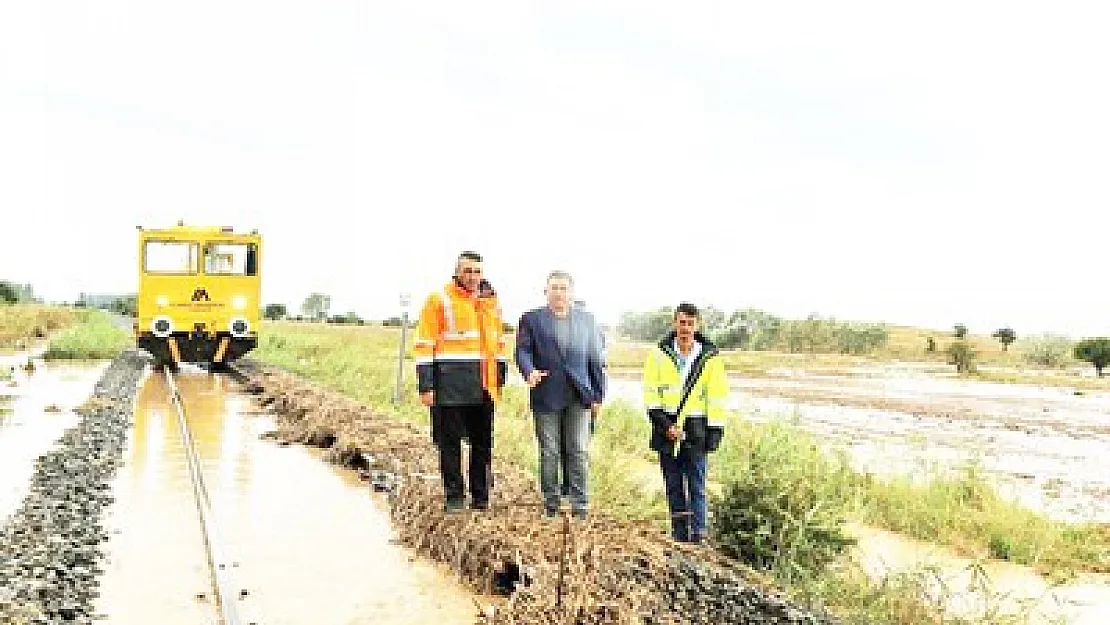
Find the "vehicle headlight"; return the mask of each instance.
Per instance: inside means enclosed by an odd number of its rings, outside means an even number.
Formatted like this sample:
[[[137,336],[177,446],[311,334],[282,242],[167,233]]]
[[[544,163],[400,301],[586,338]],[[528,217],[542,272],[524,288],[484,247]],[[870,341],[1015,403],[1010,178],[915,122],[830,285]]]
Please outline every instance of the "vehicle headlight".
[[[157,307],[164,307],[168,306],[169,302],[168,298],[163,295],[157,297],[156,301]]]
[[[232,336],[237,337],[243,337],[248,335],[250,330],[250,324],[245,318],[237,317],[231,320],[229,324],[229,330]]]
[[[168,317],[164,316],[160,316],[153,319],[151,326],[151,329],[154,335],[160,338],[165,338],[170,336],[173,331],[173,321]]]
[[[246,308],[246,296],[238,295],[233,297],[231,302],[234,309],[238,310],[242,310]]]

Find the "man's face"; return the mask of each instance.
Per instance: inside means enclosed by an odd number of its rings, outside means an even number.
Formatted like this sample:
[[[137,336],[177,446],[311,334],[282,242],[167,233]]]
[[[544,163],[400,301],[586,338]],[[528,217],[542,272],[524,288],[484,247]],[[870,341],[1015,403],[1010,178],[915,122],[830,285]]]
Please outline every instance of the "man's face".
[[[545,290],[548,306],[553,309],[562,310],[569,308],[569,304],[572,296],[572,287],[569,280],[563,277],[553,277],[548,280]]]
[[[479,284],[482,278],[482,267],[480,262],[467,258],[460,258],[457,263],[456,268],[456,276],[463,288],[472,293],[476,292]]]
[[[699,327],[699,322],[698,318],[679,311],[675,316],[673,322],[673,326],[676,333],[676,337],[681,340],[688,340],[693,338]]]

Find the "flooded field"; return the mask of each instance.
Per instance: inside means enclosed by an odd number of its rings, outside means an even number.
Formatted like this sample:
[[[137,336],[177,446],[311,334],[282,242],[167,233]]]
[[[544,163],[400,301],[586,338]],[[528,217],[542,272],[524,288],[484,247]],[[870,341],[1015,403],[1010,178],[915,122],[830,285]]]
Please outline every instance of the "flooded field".
[[[242,617],[269,625],[404,623],[472,623],[477,609],[471,594],[441,569],[418,560],[393,542],[387,505],[371,496],[365,483],[324,462],[304,447],[280,445],[258,438],[273,426],[268,416],[253,413],[248,398],[237,393],[228,378],[183,370],[177,379],[221,537],[233,566],[229,576],[241,593],[238,606]],[[113,487],[118,498],[105,520],[111,534],[98,611],[109,625],[152,623],[192,625],[212,622],[212,595],[197,514],[176,417],[164,377],[151,375],[139,391],[133,430]]]
[[[855,467],[881,476],[908,475],[925,480],[939,472],[976,463],[1002,492],[1051,517],[1071,521],[1110,521],[1110,399],[1110,392],[1076,392],[1071,389],[985,382],[955,378],[947,370],[928,366],[896,365],[853,370],[850,375],[817,375],[802,371],[778,371],[770,378],[731,377],[730,406],[745,417],[759,421],[790,420],[827,443],[829,448],[844,450]],[[1110,586],[1106,575],[1085,575],[1063,586],[1054,586],[1027,567],[996,561],[980,562],[959,556],[947,549],[874,528],[854,527],[852,532],[861,540],[855,555],[876,579],[894,572],[925,567],[952,613],[969,615],[996,608],[1029,614],[1031,623],[1062,622],[1077,625],[1110,623]],[[611,393],[639,405],[642,390],[636,372],[618,372],[612,380]]]
[[[731,407],[756,420],[789,419],[846,452],[858,468],[881,475],[899,474],[927,478],[937,471],[977,463],[1006,494],[1055,519],[1076,521],[1110,521],[1110,455],[1104,453],[1110,443],[1110,393],[956,379],[933,368],[904,365],[859,369],[846,376],[813,375],[798,371],[781,371],[773,378],[732,377]],[[613,393],[635,402],[640,400],[639,380],[627,375],[614,380]]]

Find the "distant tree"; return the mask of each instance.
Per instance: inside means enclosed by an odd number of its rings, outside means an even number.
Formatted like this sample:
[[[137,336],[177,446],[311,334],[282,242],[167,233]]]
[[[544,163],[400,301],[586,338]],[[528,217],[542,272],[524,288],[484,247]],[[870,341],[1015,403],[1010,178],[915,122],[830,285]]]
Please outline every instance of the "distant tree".
[[[268,320],[280,320],[285,318],[288,313],[286,305],[279,303],[274,304],[269,304],[264,307],[263,317]]]
[[[728,326],[729,319],[729,315],[718,309],[710,306],[705,308],[700,311],[700,327],[702,332],[708,336],[712,336],[718,333]]]
[[[0,304],[13,304],[19,302],[19,296],[18,287],[6,281],[0,281]]]
[[[629,312],[622,314],[618,328],[621,333],[626,335],[633,340],[641,341],[654,342],[661,340],[672,328],[673,311],[669,306],[652,311],[639,313]]]
[[[1004,351],[1008,351],[1008,347],[1016,340],[1017,336],[1015,331],[1011,328],[1007,327],[998,330],[990,336],[997,339],[1001,342]]]
[[[971,373],[975,371],[975,358],[977,354],[966,339],[960,339],[950,344],[947,350],[948,359],[948,363],[956,366],[957,373],[962,374]]]
[[[968,328],[963,324],[956,324],[954,327],[954,334],[957,339],[964,339],[968,332]]]
[[[112,300],[109,306],[109,310],[118,314],[133,317],[137,315],[137,296],[133,295],[118,297]]]
[[[326,320],[331,301],[330,296],[320,293],[313,292],[307,297],[302,304],[301,310],[305,317],[311,320]]]
[[[1103,371],[1107,364],[1110,364],[1110,338],[1102,337],[1088,338],[1081,341],[1075,346],[1074,351],[1075,358],[1090,363],[1095,367],[1096,373],[1099,377],[1103,377]]]

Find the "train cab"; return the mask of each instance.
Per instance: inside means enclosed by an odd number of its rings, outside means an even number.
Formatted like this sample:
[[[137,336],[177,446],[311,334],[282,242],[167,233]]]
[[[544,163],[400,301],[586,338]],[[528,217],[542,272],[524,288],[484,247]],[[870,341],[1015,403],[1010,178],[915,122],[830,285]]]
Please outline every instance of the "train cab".
[[[256,347],[261,314],[261,238],[257,231],[238,233],[228,227],[193,227],[179,222],[178,226],[161,229],[139,229],[139,281],[137,302],[136,345],[153,356],[158,366],[175,367],[182,362],[202,364],[218,370]]]

